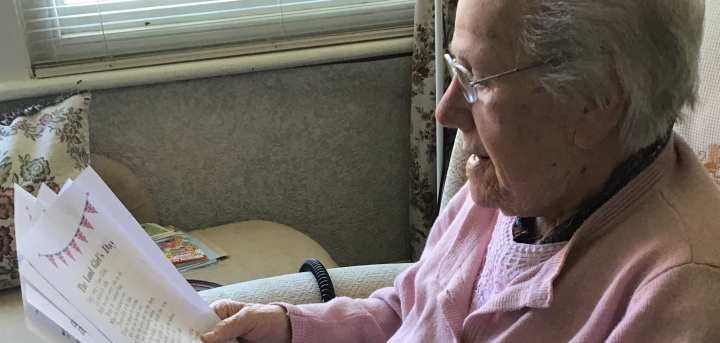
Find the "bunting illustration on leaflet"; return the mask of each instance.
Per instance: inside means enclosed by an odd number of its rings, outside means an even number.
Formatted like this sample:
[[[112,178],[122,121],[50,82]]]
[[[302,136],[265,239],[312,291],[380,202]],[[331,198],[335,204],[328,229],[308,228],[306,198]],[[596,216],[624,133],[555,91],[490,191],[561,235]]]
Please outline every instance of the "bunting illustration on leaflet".
[[[47,254],[39,254],[39,256],[47,258],[47,260],[57,268],[60,268],[56,260],[57,259],[65,265],[68,266],[68,262],[74,262],[73,250],[81,255],[83,253],[78,244],[78,240],[86,244],[90,244],[82,230],[83,228],[93,230],[94,228],[88,219],[87,214],[98,214],[98,212],[89,201],[89,193],[86,193],[86,200],[83,214],[74,235],[68,244],[60,250],[56,252]]]

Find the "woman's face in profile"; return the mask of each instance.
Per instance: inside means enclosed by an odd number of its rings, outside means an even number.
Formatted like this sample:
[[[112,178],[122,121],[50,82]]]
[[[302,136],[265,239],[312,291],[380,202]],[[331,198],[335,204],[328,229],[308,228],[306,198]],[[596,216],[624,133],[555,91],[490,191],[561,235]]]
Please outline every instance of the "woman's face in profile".
[[[546,215],[566,194],[571,183],[579,181],[586,170],[579,163],[581,150],[574,145],[575,124],[586,105],[584,101],[572,101],[562,104],[554,100],[537,81],[543,68],[535,68],[495,79],[482,90],[487,95],[472,105],[465,100],[458,80],[454,79],[437,109],[437,117],[442,126],[455,127],[464,132],[464,151],[471,156],[465,167],[473,200],[478,206],[501,209],[506,215],[533,216]],[[519,7],[515,1],[460,0],[457,12],[455,33],[451,47],[454,57],[478,79],[497,74],[536,62],[524,54],[518,38],[522,29]]]

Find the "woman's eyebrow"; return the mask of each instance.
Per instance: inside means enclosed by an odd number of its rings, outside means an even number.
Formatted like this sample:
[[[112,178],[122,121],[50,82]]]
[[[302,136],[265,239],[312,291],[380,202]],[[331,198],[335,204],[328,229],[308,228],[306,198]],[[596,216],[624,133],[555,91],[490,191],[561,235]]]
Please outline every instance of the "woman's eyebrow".
[[[453,42],[451,41],[448,46],[448,51],[451,56],[455,58],[457,62],[470,72],[473,79],[481,79],[490,75],[486,70],[482,70],[470,63],[468,59],[460,53],[453,48]]]
[[[453,48],[453,43],[451,42],[448,47],[448,50],[451,56],[452,56],[458,61],[459,61],[462,66],[469,70],[470,70],[469,66],[466,59],[463,57],[458,55],[456,51]]]

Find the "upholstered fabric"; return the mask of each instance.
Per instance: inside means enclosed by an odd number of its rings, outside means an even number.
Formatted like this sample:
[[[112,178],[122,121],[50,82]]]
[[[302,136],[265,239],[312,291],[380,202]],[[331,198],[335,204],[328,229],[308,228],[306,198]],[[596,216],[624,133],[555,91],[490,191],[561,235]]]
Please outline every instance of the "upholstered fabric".
[[[188,279],[197,279],[214,282],[223,285],[229,285],[242,282],[287,274],[297,273],[304,260],[312,258],[319,260],[327,269],[339,267],[322,246],[301,232],[281,224],[264,221],[246,221],[219,226],[202,230],[193,231],[192,234],[200,234],[219,246],[229,254],[228,258],[208,267],[191,271],[182,275]]]
[[[155,207],[144,183],[130,170],[125,166],[117,162],[106,157],[95,154],[91,154],[91,165],[92,167],[139,223],[158,223],[159,221]]]
[[[42,339],[31,333],[25,326],[25,322],[23,305],[21,291],[22,290],[18,287],[12,289],[0,290],[0,334],[0,341],[5,342],[40,343],[45,343]]]
[[[222,299],[229,299],[246,303],[267,303],[279,301],[294,304],[320,303],[321,299],[318,285],[311,273],[294,273],[286,275],[246,282],[224,287],[201,292],[200,295],[209,303]],[[374,265],[328,269],[329,274],[334,285],[337,296],[345,296],[353,298],[366,298],[377,289],[392,286],[395,279],[400,273],[411,265],[407,264],[396,264]]]
[[[441,200],[441,210],[445,208],[454,195],[458,192],[467,181],[467,177],[465,172],[465,168],[469,155],[464,152],[463,147],[463,136],[462,131],[458,130],[455,139],[443,189]]]
[[[25,110],[15,111],[0,115],[8,126],[0,126],[0,289],[18,286],[19,280],[14,225],[14,183],[36,195],[43,183],[57,192],[68,178],[75,178],[89,164],[89,144],[88,119],[91,97],[89,93],[81,93],[59,98],[33,106]]]
[[[710,174],[720,185],[720,1],[706,1],[706,10],[705,26],[700,63],[700,83],[698,103],[694,111],[687,110],[687,121],[677,126],[676,131],[681,134],[696,151]]]

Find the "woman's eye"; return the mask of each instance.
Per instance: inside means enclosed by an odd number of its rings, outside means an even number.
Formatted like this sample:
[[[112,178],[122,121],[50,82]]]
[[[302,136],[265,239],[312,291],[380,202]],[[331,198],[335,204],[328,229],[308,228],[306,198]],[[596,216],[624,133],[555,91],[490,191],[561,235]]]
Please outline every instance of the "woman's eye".
[[[476,83],[475,86],[478,90],[483,90],[489,88],[489,81],[484,82]]]

